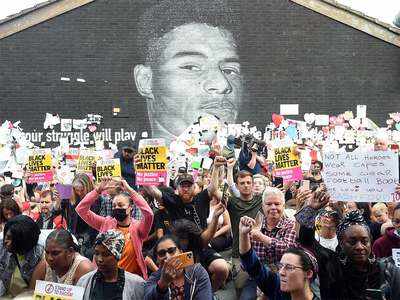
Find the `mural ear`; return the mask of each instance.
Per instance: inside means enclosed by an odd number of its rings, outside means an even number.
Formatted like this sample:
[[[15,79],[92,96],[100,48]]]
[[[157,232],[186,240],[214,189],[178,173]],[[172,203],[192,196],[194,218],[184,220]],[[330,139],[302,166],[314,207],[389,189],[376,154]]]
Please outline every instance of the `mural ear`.
[[[141,65],[136,65],[134,68],[134,74],[135,82],[138,92],[144,97],[153,99],[152,86],[152,72],[151,67],[140,64]]]

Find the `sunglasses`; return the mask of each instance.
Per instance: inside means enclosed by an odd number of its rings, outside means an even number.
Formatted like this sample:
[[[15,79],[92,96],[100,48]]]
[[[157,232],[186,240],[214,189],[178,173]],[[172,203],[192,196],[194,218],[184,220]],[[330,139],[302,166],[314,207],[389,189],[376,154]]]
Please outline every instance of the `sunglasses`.
[[[160,257],[165,257],[167,253],[170,254],[174,254],[176,251],[177,247],[171,247],[167,249],[164,249],[157,251],[157,255]]]

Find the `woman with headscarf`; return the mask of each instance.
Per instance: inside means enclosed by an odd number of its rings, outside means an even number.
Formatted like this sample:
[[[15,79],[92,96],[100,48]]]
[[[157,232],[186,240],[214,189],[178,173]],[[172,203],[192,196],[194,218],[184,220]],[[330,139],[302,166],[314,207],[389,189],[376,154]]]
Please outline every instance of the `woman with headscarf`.
[[[94,259],[97,265],[97,270],[88,273],[79,279],[77,285],[85,288],[83,300],[142,300],[144,296],[144,281],[140,276],[128,272],[118,267],[118,262],[121,258],[124,247],[125,241],[122,233],[116,230],[108,230],[98,235],[95,241],[94,252]]]
[[[0,246],[0,296],[8,295],[15,296],[28,289],[33,289],[35,285],[38,275],[37,273],[38,265],[43,258],[44,248],[38,244],[40,230],[36,223],[29,217],[24,215],[19,215],[7,221],[4,228],[4,235],[3,242]]]
[[[368,226],[363,217],[361,212],[357,210],[347,213],[337,227],[338,246],[335,251],[322,247],[314,238],[314,221],[319,209],[323,208],[329,201],[329,196],[323,189],[319,189],[313,193],[309,199],[309,205],[301,209],[296,215],[296,219],[300,224],[299,238],[301,243],[313,251],[318,261],[321,298],[333,300],[340,299],[350,299],[355,300],[367,299],[373,296],[373,299],[400,299],[400,269],[395,267],[393,258],[377,261],[373,255],[371,249],[371,245],[372,237]]]

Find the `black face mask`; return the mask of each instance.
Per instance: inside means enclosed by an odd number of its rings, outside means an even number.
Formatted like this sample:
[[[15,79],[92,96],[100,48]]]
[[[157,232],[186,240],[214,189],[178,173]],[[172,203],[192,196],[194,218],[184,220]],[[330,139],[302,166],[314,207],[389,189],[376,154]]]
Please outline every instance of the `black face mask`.
[[[127,216],[126,209],[122,208],[116,208],[112,210],[112,217],[114,217],[117,221],[121,222],[125,220]]]

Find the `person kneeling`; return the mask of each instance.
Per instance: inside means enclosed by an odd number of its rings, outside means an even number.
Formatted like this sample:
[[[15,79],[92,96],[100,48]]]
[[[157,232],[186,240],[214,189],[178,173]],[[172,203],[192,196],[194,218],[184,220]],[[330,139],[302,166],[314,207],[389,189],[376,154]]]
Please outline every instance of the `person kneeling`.
[[[255,223],[254,219],[245,216],[240,219],[239,228],[239,249],[241,262],[245,270],[257,283],[257,285],[270,300],[320,300],[319,286],[316,281],[318,266],[316,259],[306,250],[299,248],[290,248],[286,250],[278,264],[277,264],[279,272],[275,273],[261,263],[255,252],[251,247],[250,238],[250,233]]]
[[[79,254],[77,245],[74,241],[71,233],[64,229],[51,231],[46,240],[45,251],[45,260],[39,264],[38,279],[63,284],[75,285],[80,278],[85,274],[93,270],[94,268],[91,262],[85,257]]]
[[[125,242],[124,237],[121,232],[114,230],[109,230],[99,234],[96,238],[94,250],[94,259],[97,265],[98,269],[87,274],[80,278],[77,285],[85,288],[85,291],[83,300],[123,300],[134,299],[143,300],[144,289],[143,287],[144,281],[141,277],[118,268],[118,263],[122,254]]]

